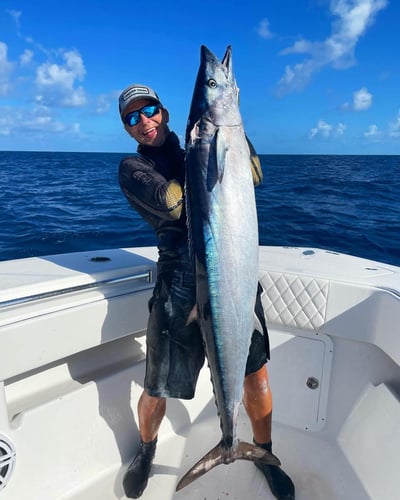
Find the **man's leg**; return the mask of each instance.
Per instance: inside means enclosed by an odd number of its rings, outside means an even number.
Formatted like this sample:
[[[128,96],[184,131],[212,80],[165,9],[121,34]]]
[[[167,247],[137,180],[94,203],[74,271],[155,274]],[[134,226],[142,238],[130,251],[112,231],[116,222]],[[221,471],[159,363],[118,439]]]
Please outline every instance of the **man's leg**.
[[[155,397],[148,395],[146,391],[144,390],[139,400],[138,405],[139,427],[141,439],[145,442],[151,442],[157,437],[159,428],[166,412],[166,398]]]
[[[271,427],[272,429],[272,395],[270,390],[267,369],[265,365],[257,371],[249,374],[245,377],[243,402],[251,423],[255,443],[268,451],[272,453]],[[262,471],[274,496],[279,500],[294,500],[295,496],[294,486],[292,481],[280,467],[259,463],[255,463],[256,467]]]
[[[268,372],[265,364],[261,369],[246,376],[244,384],[244,396],[243,400],[245,408],[250,419],[252,427],[254,439],[259,443],[266,443],[271,441],[272,413],[272,395],[269,385]]]
[[[159,428],[166,411],[166,399],[149,396],[146,391],[143,391],[138,403],[140,442],[139,449],[134,459],[128,468],[123,479],[123,485],[125,493],[128,498],[139,498],[142,494],[147,485],[149,475],[156,448],[157,439]]]

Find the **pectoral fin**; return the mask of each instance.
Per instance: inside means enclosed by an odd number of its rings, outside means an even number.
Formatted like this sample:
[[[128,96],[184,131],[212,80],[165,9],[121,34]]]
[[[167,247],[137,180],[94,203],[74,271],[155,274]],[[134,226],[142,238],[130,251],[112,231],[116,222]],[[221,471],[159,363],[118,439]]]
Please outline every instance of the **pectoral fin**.
[[[216,151],[216,157],[217,173],[218,181],[221,182],[223,178],[225,168],[226,156],[228,150],[228,146],[223,134],[222,129],[217,129],[216,135],[215,139],[216,143],[215,147]]]

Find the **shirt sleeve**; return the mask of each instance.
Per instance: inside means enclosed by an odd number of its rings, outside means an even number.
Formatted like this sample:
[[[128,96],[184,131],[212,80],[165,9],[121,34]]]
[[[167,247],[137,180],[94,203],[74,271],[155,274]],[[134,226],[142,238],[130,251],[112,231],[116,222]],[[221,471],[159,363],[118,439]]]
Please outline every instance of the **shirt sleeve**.
[[[258,156],[256,152],[254,147],[248,137],[246,135],[246,138],[250,152],[251,168],[253,178],[253,182],[255,187],[257,186],[262,182],[263,178],[263,174],[261,164]]]
[[[145,159],[140,157],[131,157],[121,161],[119,169],[119,181],[121,188],[128,200],[139,206],[150,213],[165,220],[176,220],[180,218],[182,211],[184,201],[183,190],[181,185],[177,179],[167,180],[158,172],[154,168],[152,164]]]

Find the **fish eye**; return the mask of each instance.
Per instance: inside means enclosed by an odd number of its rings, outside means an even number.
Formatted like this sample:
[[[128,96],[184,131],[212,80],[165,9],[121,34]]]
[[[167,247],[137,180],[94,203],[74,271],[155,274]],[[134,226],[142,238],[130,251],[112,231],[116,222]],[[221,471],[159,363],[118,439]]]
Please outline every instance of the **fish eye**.
[[[208,86],[211,88],[216,88],[217,86],[217,82],[213,79],[209,79],[208,82]]]

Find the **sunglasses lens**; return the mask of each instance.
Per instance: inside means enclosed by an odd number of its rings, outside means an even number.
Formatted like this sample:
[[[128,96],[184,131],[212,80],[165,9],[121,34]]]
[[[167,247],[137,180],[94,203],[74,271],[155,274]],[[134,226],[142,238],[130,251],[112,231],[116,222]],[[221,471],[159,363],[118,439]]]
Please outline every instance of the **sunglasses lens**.
[[[151,118],[152,117],[159,112],[159,108],[160,109],[158,105],[150,105],[144,107],[140,110],[142,114],[144,114],[147,118]]]
[[[125,119],[125,123],[129,126],[132,127],[138,124],[140,120],[140,116],[139,111],[135,111],[126,115]]]

